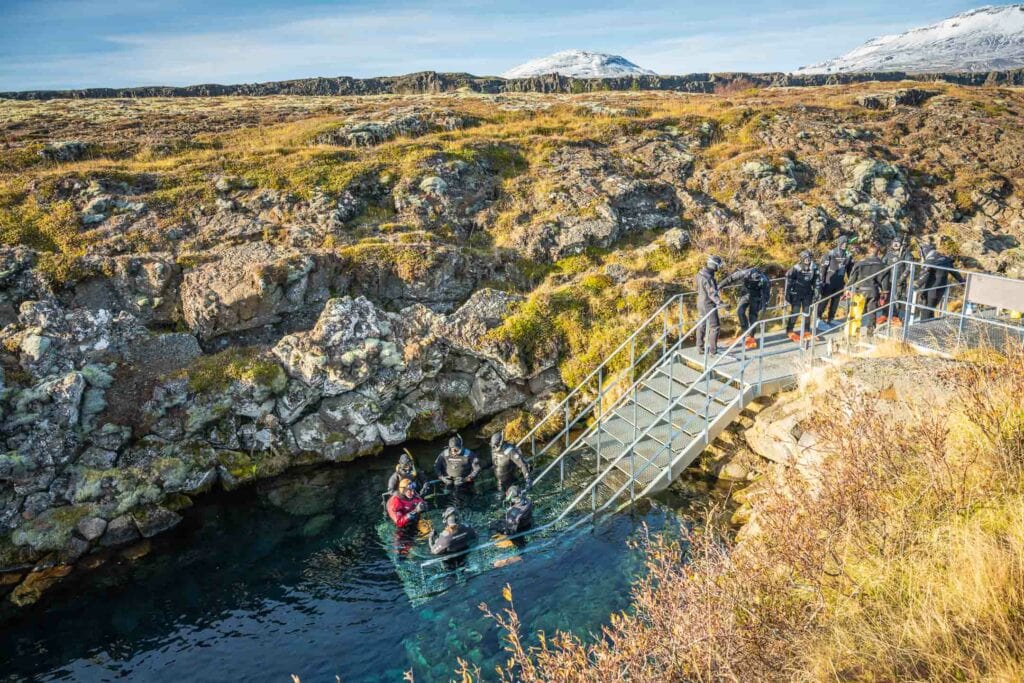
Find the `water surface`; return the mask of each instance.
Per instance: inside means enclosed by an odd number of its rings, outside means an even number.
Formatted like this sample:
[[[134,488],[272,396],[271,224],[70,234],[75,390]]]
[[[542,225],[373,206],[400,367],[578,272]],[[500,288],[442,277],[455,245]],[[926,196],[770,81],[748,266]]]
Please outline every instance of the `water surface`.
[[[502,659],[498,632],[477,607],[482,601],[500,607],[502,585],[511,584],[517,609],[529,631],[562,629],[585,635],[600,628],[611,612],[627,608],[630,583],[643,563],[626,541],[641,534],[646,523],[653,531],[676,523],[678,512],[669,504],[644,505],[642,511],[621,515],[592,531],[532,552],[528,541],[521,561],[483,574],[466,571],[425,577],[438,593],[425,600],[417,547],[406,557],[393,552],[394,532],[382,522],[380,494],[398,452],[367,461],[285,477],[269,485],[209,498],[187,511],[187,521],[168,537],[156,539],[152,553],[134,562],[111,563],[55,590],[25,616],[2,624],[0,680],[149,681],[290,681],[289,674],[298,673],[305,683],[320,681],[397,681],[411,668],[419,681],[447,681],[459,656],[490,670]],[[472,503],[478,523],[486,517],[484,509],[497,503],[492,477],[478,482]],[[421,465],[431,464],[440,444],[424,444],[416,450]]]

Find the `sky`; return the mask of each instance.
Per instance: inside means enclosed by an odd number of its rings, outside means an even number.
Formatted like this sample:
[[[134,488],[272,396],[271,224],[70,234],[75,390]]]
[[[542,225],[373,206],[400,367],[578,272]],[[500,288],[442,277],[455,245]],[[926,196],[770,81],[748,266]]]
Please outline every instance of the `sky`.
[[[255,82],[319,76],[379,76],[430,70],[496,75],[520,63],[561,50],[580,49],[617,54],[661,74],[727,71],[787,71],[842,54],[871,38],[930,23],[985,3],[942,0],[919,2],[818,0],[711,2],[536,0],[529,2],[420,2],[400,0],[384,3],[305,0],[0,0],[0,91]]]

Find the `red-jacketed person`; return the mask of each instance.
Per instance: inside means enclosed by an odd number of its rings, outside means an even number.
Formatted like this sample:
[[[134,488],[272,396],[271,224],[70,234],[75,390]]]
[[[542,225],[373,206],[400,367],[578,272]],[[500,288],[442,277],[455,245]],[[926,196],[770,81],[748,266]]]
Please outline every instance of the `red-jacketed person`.
[[[399,484],[398,492],[389,499],[386,507],[388,516],[398,528],[414,527],[420,515],[426,508],[426,504],[417,492],[415,482],[404,478]]]

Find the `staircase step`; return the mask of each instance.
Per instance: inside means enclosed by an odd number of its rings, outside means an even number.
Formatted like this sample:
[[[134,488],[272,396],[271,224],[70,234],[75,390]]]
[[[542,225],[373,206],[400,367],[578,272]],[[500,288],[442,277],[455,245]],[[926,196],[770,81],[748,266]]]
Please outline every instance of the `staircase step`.
[[[707,400],[707,396],[704,392],[705,388],[703,381],[699,386],[685,386],[675,381],[667,375],[662,373],[657,373],[644,382],[642,386],[656,393],[667,402],[670,391],[673,402],[684,406],[696,413],[703,414]],[[714,397],[717,391],[718,395],[711,401],[720,405],[728,403],[727,397],[731,400],[736,394],[732,387],[713,381],[710,388]],[[713,411],[713,406],[708,408]]]
[[[661,366],[655,376],[670,378],[687,387],[692,386],[693,382],[701,376],[700,372],[681,362],[675,362]],[[724,404],[729,402],[738,394],[738,389],[730,384],[725,384],[714,378],[709,379],[705,378],[698,388],[702,391],[708,390],[714,400]]]

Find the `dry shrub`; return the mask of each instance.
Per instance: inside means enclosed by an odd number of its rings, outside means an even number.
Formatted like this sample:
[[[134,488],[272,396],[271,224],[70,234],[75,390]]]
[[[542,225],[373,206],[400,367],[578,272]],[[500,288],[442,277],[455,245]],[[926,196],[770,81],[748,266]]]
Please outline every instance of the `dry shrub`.
[[[504,632],[508,660],[496,673],[503,681],[1020,680],[1024,672],[1024,353],[1013,349],[996,361],[960,364],[939,378],[952,391],[947,405],[897,404],[847,382],[822,396],[821,406],[800,427],[816,435],[821,464],[805,477],[790,469],[757,498],[753,520],[735,545],[711,528],[693,532],[682,542],[656,538],[649,540],[646,575],[635,584],[631,612],[613,616],[598,638],[587,641],[568,635],[540,636],[539,645],[528,647],[508,590],[505,610],[485,610]],[[461,680],[479,679],[480,673],[461,666]]]

